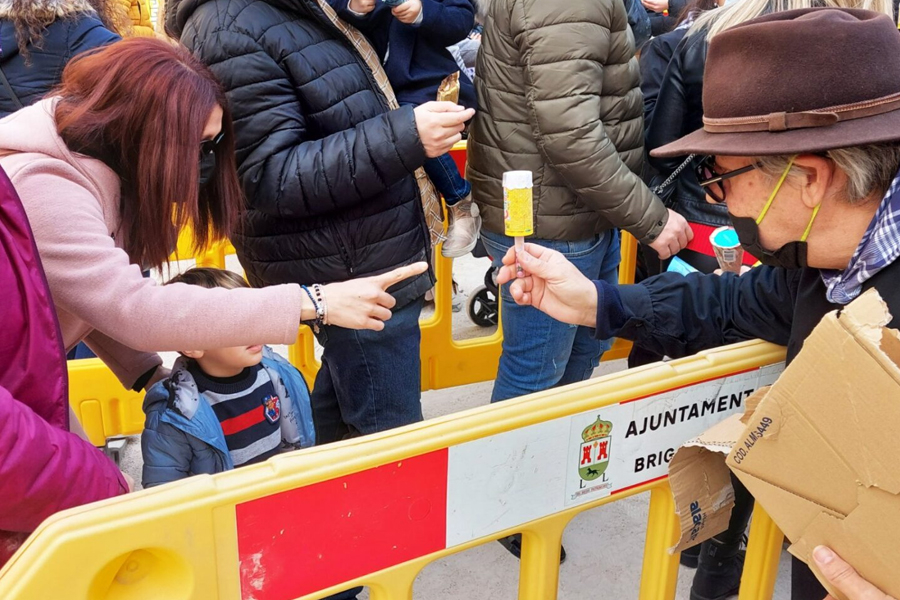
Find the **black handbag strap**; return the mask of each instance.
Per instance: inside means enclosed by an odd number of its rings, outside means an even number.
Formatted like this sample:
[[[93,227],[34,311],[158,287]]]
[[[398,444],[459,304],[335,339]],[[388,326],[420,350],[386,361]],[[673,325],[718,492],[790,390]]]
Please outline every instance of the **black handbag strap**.
[[[698,155],[694,154],[690,154],[669,176],[665,181],[658,185],[650,188],[653,193],[659,196],[691,163],[691,161]]]
[[[11,98],[17,110],[23,108],[23,105],[18,97],[15,93],[11,85],[0,67],[0,82]]]

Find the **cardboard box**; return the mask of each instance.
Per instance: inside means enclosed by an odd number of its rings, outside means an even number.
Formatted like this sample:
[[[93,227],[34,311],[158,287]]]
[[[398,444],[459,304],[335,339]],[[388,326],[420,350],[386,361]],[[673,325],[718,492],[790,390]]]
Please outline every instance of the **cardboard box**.
[[[694,439],[687,442],[678,449],[669,464],[669,481],[676,503],[676,511],[681,521],[681,537],[671,552],[680,552],[712,537],[727,528],[734,500],[730,471],[724,460],[746,428],[744,421],[752,415],[761,400],[771,387],[765,387],[758,390],[746,400],[744,415],[732,415]]]
[[[802,351],[770,389],[758,391],[750,401],[744,417],[731,417],[681,448],[670,462],[670,480],[682,526],[682,537],[674,550],[681,550],[709,538],[726,528],[734,498],[729,473],[735,474],[793,543],[788,551],[810,565],[814,547],[826,544],[858,569],[863,576],[891,596],[900,597],[900,462],[897,449],[900,413],[900,334],[884,326],[892,320],[886,306],[876,291],[869,291],[844,309],[826,316],[806,341]],[[826,585],[835,598],[844,597]]]

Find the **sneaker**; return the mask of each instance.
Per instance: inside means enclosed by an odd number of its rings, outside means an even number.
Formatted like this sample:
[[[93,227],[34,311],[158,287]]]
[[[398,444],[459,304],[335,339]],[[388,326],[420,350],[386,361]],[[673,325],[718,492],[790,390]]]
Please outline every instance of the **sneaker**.
[[[447,238],[442,247],[442,256],[449,258],[458,258],[472,252],[477,242],[482,222],[477,205],[473,203],[470,195],[463,200],[452,206],[448,206],[448,218],[449,222],[447,234]]]

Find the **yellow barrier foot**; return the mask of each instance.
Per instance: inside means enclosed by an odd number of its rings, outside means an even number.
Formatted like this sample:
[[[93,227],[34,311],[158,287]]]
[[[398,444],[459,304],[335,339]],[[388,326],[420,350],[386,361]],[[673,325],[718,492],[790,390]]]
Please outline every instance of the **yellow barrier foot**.
[[[560,554],[563,532],[570,519],[570,515],[559,518],[549,518],[540,520],[527,529],[522,531],[522,552],[520,562],[519,600],[556,600],[559,584]]]
[[[639,599],[644,600],[673,600],[675,596],[680,554],[670,554],[669,549],[674,546],[678,539],[680,531],[673,498],[668,484],[652,489],[651,495]]]
[[[755,507],[749,532],[749,540],[739,596],[739,600],[771,600],[773,593],[778,573],[784,538],[782,533],[764,510],[757,503]]]

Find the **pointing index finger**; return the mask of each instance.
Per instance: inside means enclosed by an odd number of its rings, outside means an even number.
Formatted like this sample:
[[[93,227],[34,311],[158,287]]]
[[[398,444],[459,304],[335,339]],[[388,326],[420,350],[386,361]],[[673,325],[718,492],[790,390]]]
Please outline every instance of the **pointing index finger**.
[[[428,263],[424,262],[419,262],[401,267],[372,278],[385,290],[391,286],[411,277],[424,273],[428,268]]]

